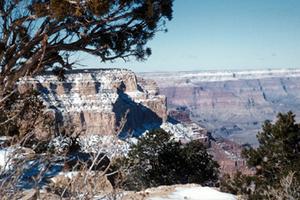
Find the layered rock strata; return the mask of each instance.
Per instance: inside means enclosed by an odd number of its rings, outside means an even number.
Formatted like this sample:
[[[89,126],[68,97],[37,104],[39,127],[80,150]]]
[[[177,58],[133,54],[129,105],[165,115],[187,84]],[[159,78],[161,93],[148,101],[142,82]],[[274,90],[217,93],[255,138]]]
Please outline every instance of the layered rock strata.
[[[299,110],[300,106],[300,69],[280,69],[278,70],[237,71],[203,71],[179,72],[144,73],[140,75],[147,79],[153,79],[158,85],[162,94],[168,98],[168,107],[172,110],[185,110],[191,113],[191,120],[203,126],[217,136],[227,137],[242,144],[244,143],[257,144],[256,133],[260,130],[262,123],[266,120],[274,120],[278,112],[282,112],[293,111],[299,118],[300,114]],[[186,117],[181,114],[181,118]]]
[[[20,81],[19,86],[20,92],[29,88],[36,88],[39,92],[49,111],[55,115],[56,126],[55,130],[59,132],[62,127],[71,126],[72,132],[76,134],[105,135],[113,135],[120,134],[124,136],[130,134],[137,135],[142,133],[149,126],[153,127],[158,126],[167,120],[166,103],[166,98],[158,94],[158,90],[155,85],[147,85],[147,81],[138,82],[135,74],[131,71],[123,69],[89,69],[85,70],[73,70],[66,73],[63,81],[59,80],[58,77],[49,72],[33,78],[25,78]]]

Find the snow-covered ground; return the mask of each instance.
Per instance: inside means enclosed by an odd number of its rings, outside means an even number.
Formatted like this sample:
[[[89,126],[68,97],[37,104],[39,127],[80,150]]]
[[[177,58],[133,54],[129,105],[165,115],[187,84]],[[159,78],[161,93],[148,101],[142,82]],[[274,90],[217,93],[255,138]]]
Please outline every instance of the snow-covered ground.
[[[227,193],[221,192],[214,188],[208,187],[203,187],[197,184],[187,184],[185,185],[179,185],[161,186],[147,189],[143,191],[138,192],[128,191],[120,191],[115,199],[120,200],[134,199],[135,200],[237,200],[238,198],[234,195]],[[107,196],[98,196],[93,199],[97,200],[107,200],[111,199],[109,195]]]
[[[220,192],[215,189],[208,187],[204,187],[198,186],[190,187],[180,186],[175,188],[175,191],[173,191],[166,195],[166,194],[160,196],[147,198],[149,199],[147,200],[234,200],[238,199],[234,195]]]
[[[96,134],[92,135],[88,135],[82,136],[78,139],[78,142],[84,152],[92,152],[96,153],[100,151],[104,152],[109,157],[113,157],[123,155],[127,155],[130,149],[130,144],[136,144],[138,140],[136,137],[131,137],[120,139],[115,136],[111,135],[101,135]],[[167,132],[171,133],[176,141],[189,142],[195,139],[201,139],[201,137],[207,137],[206,132],[199,136],[199,132],[195,132],[193,129],[193,126],[188,126],[184,124],[179,123],[177,124],[173,124],[169,122],[165,122],[159,126],[156,124],[145,124],[143,129],[138,130],[134,130],[133,135],[141,137],[146,134],[151,130],[158,128],[161,128]],[[56,143],[56,149],[60,149],[60,147]],[[59,145],[62,146],[63,142]]]
[[[194,123],[189,124],[185,124],[181,123],[173,124],[169,122],[165,122],[159,127],[161,128],[168,132],[172,134],[175,140],[186,141],[184,142],[189,142],[193,140],[202,139],[207,138],[207,130]]]
[[[12,148],[7,148],[3,149],[0,149],[0,172],[5,171],[9,169],[11,165],[11,161],[14,153],[14,149]]]
[[[0,149],[0,174],[13,168],[14,162],[17,160],[22,160],[34,154],[34,151],[28,148],[26,148],[18,146],[9,146],[11,147],[1,148]]]
[[[86,135],[80,137],[77,142],[78,142],[84,152],[91,152],[96,153],[100,151],[104,153],[109,157],[113,157],[123,155],[127,155],[130,149],[130,145],[137,142],[137,138],[128,138],[125,140],[118,139],[116,136],[110,135]],[[194,137],[195,133],[191,128],[179,123],[180,124],[174,124],[167,122],[161,125],[160,128],[164,129],[165,131],[173,134],[175,140],[191,141]],[[10,148],[6,148],[0,149],[0,169],[8,169],[11,164],[12,159],[24,155],[20,152],[20,148]],[[59,136],[51,141],[49,145],[58,152],[62,152],[72,144],[70,138]],[[149,125],[144,127],[145,128],[141,136],[145,134],[155,127]],[[23,152],[25,156],[27,154]]]
[[[115,136],[109,135],[102,135],[104,136],[98,135],[90,135],[88,136],[83,136],[78,139],[79,145],[80,145],[82,150],[85,152],[89,153],[90,152],[97,153],[100,151],[104,153],[109,157],[113,157],[123,155],[127,155],[127,154],[129,150],[130,142],[128,141],[123,141],[119,139]]]

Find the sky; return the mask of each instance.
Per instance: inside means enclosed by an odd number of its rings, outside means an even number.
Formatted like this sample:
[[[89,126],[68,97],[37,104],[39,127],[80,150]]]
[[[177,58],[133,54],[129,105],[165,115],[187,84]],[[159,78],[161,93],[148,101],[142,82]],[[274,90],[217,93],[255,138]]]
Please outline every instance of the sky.
[[[159,71],[179,71],[202,70],[232,70],[255,69],[290,68],[300,68],[300,0],[174,0],[174,7],[173,20],[167,23],[168,33],[157,33],[153,40],[147,44],[152,50],[152,55],[146,61],[138,62],[133,59],[127,62],[120,60],[113,63],[103,63],[98,59],[94,57],[82,54],[79,58],[80,62],[89,68],[109,67],[128,68],[136,72]]]

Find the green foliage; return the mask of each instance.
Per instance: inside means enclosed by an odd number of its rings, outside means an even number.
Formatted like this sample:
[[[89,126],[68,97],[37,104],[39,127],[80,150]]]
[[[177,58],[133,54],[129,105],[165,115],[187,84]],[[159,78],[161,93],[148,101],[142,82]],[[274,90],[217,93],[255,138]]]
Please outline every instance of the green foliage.
[[[153,38],[155,33],[165,28],[165,20],[172,20],[172,12],[173,0],[167,0],[72,0],[0,0],[0,7],[0,112],[0,127],[4,130],[0,134],[11,135],[19,135],[18,125],[12,120],[5,122],[11,117],[9,112],[5,113],[5,107],[18,106],[17,110],[21,110],[26,115],[26,109],[30,109],[24,101],[21,102],[15,98],[15,102],[11,102],[13,98],[7,98],[11,93],[19,99],[16,89],[16,84],[21,77],[28,76],[33,76],[39,74],[48,69],[53,70],[58,75],[60,80],[64,78],[63,74],[66,69],[71,69],[74,63],[70,63],[71,57],[76,52],[84,52],[99,57],[103,62],[108,61],[113,61],[117,59],[127,60],[132,57],[134,57],[139,60],[143,60],[150,56],[151,51],[146,45],[149,40]],[[35,113],[40,112],[37,105]],[[6,123],[5,125],[1,126],[2,123]],[[15,104],[19,101],[19,105]]]
[[[0,79],[0,97],[6,92],[12,89],[17,80],[24,76],[32,76],[40,73],[47,69],[61,68],[70,69],[74,63],[70,63],[71,57],[76,52],[83,52],[96,56],[102,61],[113,61],[117,59],[127,60],[132,57],[138,60],[144,60],[151,54],[151,50],[146,46],[147,42],[153,38],[156,32],[161,31],[165,29],[165,22],[172,19],[172,12],[173,0],[62,0],[20,0],[16,1],[6,0],[2,0],[0,4],[0,68],[1,72]]]
[[[170,133],[168,133],[161,129],[157,129],[147,134],[138,141],[138,143],[132,146],[127,158],[123,160],[122,164],[123,164],[122,168],[126,171],[126,176],[124,185],[127,189],[140,190],[145,188],[158,186],[161,185],[167,185],[185,183],[196,183],[210,185],[214,184],[218,177],[218,163],[212,160],[212,156],[207,153],[206,149],[202,143],[198,141],[193,141],[186,144],[182,144],[173,140]]]
[[[262,132],[258,133],[257,137],[260,145],[257,149],[250,148],[243,151],[243,155],[244,155],[248,162],[249,166],[257,168],[257,175],[265,177],[266,181],[271,184],[276,183],[283,177],[287,175],[290,171],[299,172],[294,175],[299,181],[300,179],[300,125],[295,122],[295,115],[291,112],[285,114],[279,114],[277,118],[278,118],[275,124],[271,124],[268,120],[264,123]]]
[[[293,177],[299,184],[300,180],[300,124],[295,122],[295,116],[291,111],[286,114],[278,113],[277,120],[273,125],[269,120],[265,122],[262,128],[262,131],[258,133],[257,137],[259,142],[259,147],[256,149],[252,148],[244,149],[242,153],[247,160],[248,166],[256,169],[256,173],[252,176],[248,176],[237,174],[231,179],[226,178],[221,183],[223,191],[230,191],[234,193],[240,193],[246,195],[250,199],[266,199],[266,193],[271,187],[275,190],[282,190],[281,180],[289,174],[294,172]],[[250,191],[249,188],[253,188]]]
[[[151,50],[146,46],[148,41],[154,37],[155,33],[165,29],[165,21],[172,19],[172,12],[173,0],[59,0],[0,0],[0,113],[0,135],[22,135],[24,131],[19,129],[30,129],[34,127],[25,127],[14,119],[20,117],[34,122],[36,116],[42,114],[41,105],[31,106],[36,104],[31,102],[36,96],[28,97],[21,99],[17,89],[17,83],[22,77],[39,75],[46,70],[51,70],[58,76],[59,80],[63,80],[65,70],[70,70],[75,63],[71,62],[73,54],[77,56],[76,52],[87,53],[96,56],[102,61],[113,61],[117,59],[127,60],[132,57],[138,60],[144,60],[151,54]],[[31,126],[36,123],[24,123]],[[7,98],[11,93],[13,98]],[[11,110],[18,113],[9,112]],[[17,113],[17,117],[12,116]]]
[[[257,185],[261,185],[262,181],[263,180],[259,178],[261,177],[245,175],[240,172],[235,173],[232,177],[230,175],[226,174],[220,179],[220,190],[223,192],[231,193],[232,194],[239,195],[243,197],[243,199],[247,199],[249,198],[255,200],[261,199],[261,195],[262,193],[261,188],[257,187]]]
[[[88,7],[91,11],[93,13],[96,15],[100,16],[107,13],[112,5],[113,5],[113,1],[109,0],[92,0],[88,1]]]
[[[281,178],[280,183],[280,187],[275,188],[273,187],[268,187],[268,189],[264,191],[264,196],[265,194],[266,199],[271,200],[299,200],[300,198],[300,182],[294,177],[294,173],[290,173],[285,177]]]
[[[245,177],[241,172],[237,172],[233,178],[230,177],[230,175],[226,174],[220,179],[220,189],[224,192],[230,193],[233,194],[241,194],[248,193],[247,188],[246,191],[244,185],[246,184],[248,185],[246,181],[245,182]]]

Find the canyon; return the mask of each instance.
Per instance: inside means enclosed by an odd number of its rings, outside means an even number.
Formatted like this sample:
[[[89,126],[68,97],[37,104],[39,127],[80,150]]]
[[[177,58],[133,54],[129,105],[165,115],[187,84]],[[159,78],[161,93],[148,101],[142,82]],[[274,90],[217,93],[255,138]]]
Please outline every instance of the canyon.
[[[82,136],[81,144],[89,148],[100,144],[106,146],[107,143],[112,143],[116,138],[123,139],[138,137],[153,129],[161,128],[172,133],[176,139],[186,142],[196,139],[201,141],[209,146],[209,142],[207,130],[194,123],[187,123],[176,121],[170,121],[168,118],[166,96],[160,95],[158,86],[153,80],[143,79],[130,70],[124,69],[79,69],[77,70],[67,71],[62,79],[50,72],[31,78],[24,78],[19,82],[18,87],[19,91],[23,92],[29,89],[37,89],[46,108],[45,111],[55,122],[52,131],[36,128],[39,138],[51,137],[60,135],[69,134]],[[118,148],[128,149],[127,145],[121,145],[114,146]],[[114,152],[113,145],[110,149]],[[57,142],[62,139],[58,137]]]
[[[300,106],[300,85],[298,80],[300,76],[300,70],[229,71],[197,72],[174,72],[136,73],[125,69],[80,69],[67,71],[62,79],[49,72],[33,78],[25,78],[20,81],[19,87],[20,92],[29,88],[37,89],[49,115],[56,120],[53,132],[37,130],[41,136],[60,135],[68,130],[73,135],[80,135],[80,146],[87,152],[95,152],[100,148],[111,157],[127,153],[131,142],[151,129],[160,128],[172,133],[174,137],[184,143],[194,140],[200,140],[208,147],[210,152],[219,163],[221,173],[233,173],[237,170],[247,173],[253,173],[246,166],[245,160],[240,155],[243,144],[257,145],[256,134],[261,128],[262,123],[267,119],[273,121],[276,117],[277,113],[292,110],[298,115]],[[64,138],[59,136],[54,139],[58,149]]]
[[[154,83],[149,80],[149,86],[147,81],[141,79],[137,79],[136,75],[131,71],[123,69],[88,69],[84,70],[74,70],[65,73],[63,80],[49,72],[33,78],[24,78],[19,83],[19,91],[31,89],[39,90],[40,96],[46,107],[46,111],[53,115],[55,121],[54,134],[61,133],[63,127],[73,126],[69,128],[74,135],[116,135],[124,137],[131,135],[136,136],[141,134],[150,127],[158,127],[167,120],[166,98],[162,95],[158,95],[158,90]]]
[[[260,129],[265,120],[275,121],[277,113],[284,112],[293,111],[299,120],[300,112],[300,69],[279,69],[275,70],[259,70],[237,71],[222,71],[166,72],[139,73],[145,79],[151,79],[155,81],[160,89],[160,92],[167,97],[169,112],[177,112],[181,113],[181,117],[186,118],[186,114],[190,115],[191,120],[199,125],[204,127],[210,131],[214,137],[220,137],[228,139],[241,144],[247,143],[253,145],[257,145],[256,134]]]

